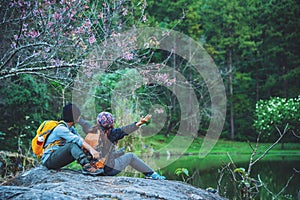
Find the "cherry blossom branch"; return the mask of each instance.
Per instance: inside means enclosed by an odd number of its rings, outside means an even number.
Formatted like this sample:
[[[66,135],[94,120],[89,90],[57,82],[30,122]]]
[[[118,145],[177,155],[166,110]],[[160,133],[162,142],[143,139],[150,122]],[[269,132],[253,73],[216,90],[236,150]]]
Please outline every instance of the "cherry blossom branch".
[[[19,47],[15,49],[14,50],[7,53],[8,59],[7,57],[5,61],[2,60],[7,56],[5,56],[1,59],[1,63],[2,63],[0,67],[0,70],[4,68],[7,64],[16,54],[17,53],[22,50],[24,49],[33,47],[38,46],[49,46],[49,47],[53,46],[47,43],[40,42],[38,43],[30,44]]]
[[[13,68],[7,71],[0,71],[0,80],[3,79],[14,76],[21,74],[30,73],[41,71],[45,71],[54,69],[63,68],[78,68],[82,66],[79,64],[70,64],[66,63],[68,64],[57,65],[53,65],[40,67],[24,68],[18,69]]]

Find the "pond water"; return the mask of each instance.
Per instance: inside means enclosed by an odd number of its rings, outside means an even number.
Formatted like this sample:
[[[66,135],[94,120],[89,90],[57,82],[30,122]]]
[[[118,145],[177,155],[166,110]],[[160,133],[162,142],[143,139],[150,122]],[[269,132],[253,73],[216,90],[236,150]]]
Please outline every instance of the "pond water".
[[[259,174],[261,179],[273,194],[278,194],[285,186],[292,175],[295,174],[289,184],[286,188],[284,194],[284,199],[297,199],[297,194],[300,189],[300,173],[295,173],[295,169],[300,170],[300,154],[295,155],[268,155],[254,165],[251,172],[251,177],[257,179]],[[211,155],[207,156],[203,159],[201,159],[197,156],[183,156],[169,165],[161,169],[161,171],[168,179],[179,180],[183,179],[174,173],[177,168],[187,168],[190,176],[194,176],[187,182],[193,185],[204,189],[210,187],[217,188],[219,177],[218,169],[230,162],[229,157],[225,154],[221,154],[217,155]],[[234,200],[238,192],[234,191],[229,175],[225,175],[222,180],[221,185],[221,195]],[[244,167],[247,171],[250,155],[240,155],[231,155],[231,157],[237,167]],[[261,187],[256,199],[271,199],[271,195],[266,190]]]

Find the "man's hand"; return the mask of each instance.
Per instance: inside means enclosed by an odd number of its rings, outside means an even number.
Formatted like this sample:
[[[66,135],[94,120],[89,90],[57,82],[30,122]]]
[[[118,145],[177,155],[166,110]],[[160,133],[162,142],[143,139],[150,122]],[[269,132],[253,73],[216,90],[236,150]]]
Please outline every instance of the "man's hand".
[[[136,126],[140,126],[149,122],[152,116],[153,115],[149,115],[149,113],[146,117],[142,116],[139,122],[136,123]]]
[[[100,157],[100,156],[99,152],[92,148],[90,152],[90,153],[94,159],[99,159]]]
[[[86,142],[83,140],[82,145],[83,148],[87,149],[90,154],[91,154],[94,159],[99,159],[100,157],[100,155],[98,151],[97,151],[91,146]]]

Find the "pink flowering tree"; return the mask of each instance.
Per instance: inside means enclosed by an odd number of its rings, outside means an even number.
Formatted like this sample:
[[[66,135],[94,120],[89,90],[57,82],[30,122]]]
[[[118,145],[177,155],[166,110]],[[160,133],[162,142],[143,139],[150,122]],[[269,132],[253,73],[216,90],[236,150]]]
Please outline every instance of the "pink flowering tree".
[[[122,29],[126,24],[130,25],[134,23],[134,18],[129,10],[134,6],[134,2],[122,1],[103,1],[91,2],[88,0],[62,0],[58,1],[48,0],[40,0],[36,1],[30,0],[9,0],[1,4],[0,11],[0,38],[1,42],[0,53],[0,80],[21,74],[31,74],[54,79],[71,80],[74,75],[72,69],[76,71],[79,67],[90,68],[92,63],[87,56],[95,44],[101,42],[111,35]],[[132,59],[132,55],[128,54],[124,58],[129,60]],[[138,9],[143,10],[142,4]]]
[[[62,91],[63,103],[65,90],[73,86],[76,75],[80,73],[88,75],[82,79],[76,79],[83,87],[82,91],[86,92],[84,84],[93,74],[95,70],[102,70],[106,72],[113,72],[118,69],[135,67],[145,79],[144,84],[157,87],[161,84],[169,88],[169,92],[165,93],[165,102],[170,100],[172,105],[167,108],[172,108],[174,113],[177,109],[175,97],[169,98],[172,93],[180,94],[181,91],[175,91],[176,86],[181,86],[174,76],[177,71],[187,76],[188,80],[192,81],[196,91],[200,91],[204,82],[193,77],[193,73],[184,63],[184,58],[177,57],[174,51],[166,52],[160,51],[160,40],[154,35],[144,33],[144,41],[134,35],[121,35],[128,30],[148,23],[145,13],[146,1],[136,0],[131,1],[123,0],[115,0],[111,1],[105,0],[96,1],[84,0],[62,0],[58,1],[50,0],[11,0],[3,3],[0,8],[0,37],[1,41],[0,58],[0,80],[7,80],[8,85],[10,78],[22,74],[29,74],[58,81],[63,87]],[[146,95],[158,96],[157,93],[163,93],[160,89]],[[177,119],[173,119],[174,123],[169,127],[176,126]],[[164,72],[165,66],[170,66],[168,72]],[[191,95],[186,95],[185,98],[189,99]],[[173,46],[177,46],[175,40]]]

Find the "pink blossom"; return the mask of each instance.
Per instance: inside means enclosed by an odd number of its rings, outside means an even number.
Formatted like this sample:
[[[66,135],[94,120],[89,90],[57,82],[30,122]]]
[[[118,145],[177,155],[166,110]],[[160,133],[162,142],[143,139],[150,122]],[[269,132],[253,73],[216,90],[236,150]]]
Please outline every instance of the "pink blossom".
[[[122,13],[123,16],[126,16],[128,14],[128,10],[126,9],[124,9]]]
[[[72,2],[70,1],[65,1],[66,4],[70,6],[72,5]]]
[[[160,114],[164,113],[164,109],[162,108],[156,108],[154,111],[155,113]]]
[[[90,20],[88,18],[83,25],[85,28],[90,28],[91,24]]]
[[[78,27],[76,33],[81,34],[83,34],[85,31],[83,27],[79,27],[79,29]]]
[[[23,25],[24,28],[27,28],[28,26],[27,22],[26,24],[25,22]]]
[[[10,2],[9,5],[11,7],[13,7],[15,5],[14,2]]]
[[[146,19],[146,15],[143,15],[142,17],[142,21],[145,22],[146,22],[147,18]]]
[[[90,38],[89,36],[89,42],[91,46],[95,41],[96,43],[96,39],[94,35],[93,34]]]
[[[34,57],[38,57],[39,53],[38,53],[34,51],[33,55]]]
[[[38,31],[34,30],[30,30],[30,31],[24,33],[25,36],[27,37],[36,38],[40,36],[40,32],[37,30]]]
[[[130,61],[128,60],[132,60],[134,56],[133,53],[127,52],[123,55],[123,57],[124,59]]]
[[[54,15],[55,19],[59,19],[61,16],[62,15],[56,12]]]
[[[175,77],[174,79],[171,79],[166,82],[166,85],[169,86],[173,85],[176,81]]]
[[[15,48],[16,46],[16,42],[12,42],[11,47],[11,48]]]
[[[98,18],[104,19],[103,18],[104,15],[103,12],[100,12],[98,16]]]
[[[27,5],[27,7],[31,7],[29,6],[31,5],[29,1],[25,1],[24,4],[25,5]]]
[[[53,25],[55,23],[50,21],[46,24],[49,26],[49,27]]]

